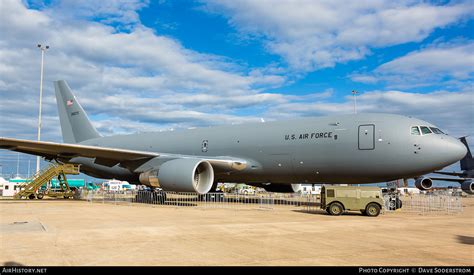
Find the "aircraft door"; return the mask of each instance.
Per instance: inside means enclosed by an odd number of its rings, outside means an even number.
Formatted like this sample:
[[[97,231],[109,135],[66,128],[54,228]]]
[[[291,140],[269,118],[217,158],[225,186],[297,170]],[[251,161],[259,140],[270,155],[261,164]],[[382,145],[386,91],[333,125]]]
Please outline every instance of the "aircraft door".
[[[361,150],[371,150],[375,149],[375,125],[373,124],[367,124],[365,125],[361,125],[359,126],[358,149]]]

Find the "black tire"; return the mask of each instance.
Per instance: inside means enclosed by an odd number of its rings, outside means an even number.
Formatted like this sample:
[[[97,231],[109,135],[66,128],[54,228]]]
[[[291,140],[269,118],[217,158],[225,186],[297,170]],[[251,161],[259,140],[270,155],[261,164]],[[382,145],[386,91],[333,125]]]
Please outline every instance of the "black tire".
[[[143,197],[143,203],[148,204],[152,204],[153,202],[153,193],[150,193],[148,192],[144,194]]]
[[[396,201],[392,199],[390,199],[389,202],[389,210],[396,210]]]
[[[141,193],[139,193],[135,195],[135,203],[145,203],[144,199],[144,195]]]
[[[166,202],[167,198],[166,192],[165,194],[164,191],[161,195],[162,200],[162,204],[164,204]]]
[[[37,199],[43,199],[44,195],[42,194],[38,194],[37,197]]]
[[[157,194],[157,200],[158,204],[164,204],[166,200],[166,194],[164,193],[161,193]]]
[[[164,204],[166,200],[166,194],[164,193],[160,192],[158,193],[153,193],[152,196],[153,201],[152,204]]]
[[[403,204],[402,202],[403,201],[398,198],[396,198],[396,209],[401,209]]]
[[[342,204],[341,204],[337,202],[333,202],[335,203],[331,203],[328,208],[329,210],[329,214],[332,215],[338,216],[342,214],[344,210]]]
[[[217,192],[216,195],[216,201],[221,202],[225,201],[224,200],[224,193],[222,192]]]
[[[379,205],[375,203],[369,203],[367,206],[365,211],[367,216],[371,217],[375,217],[379,215],[381,210]]]
[[[33,194],[30,194],[28,198],[32,200],[36,198],[37,197]]]

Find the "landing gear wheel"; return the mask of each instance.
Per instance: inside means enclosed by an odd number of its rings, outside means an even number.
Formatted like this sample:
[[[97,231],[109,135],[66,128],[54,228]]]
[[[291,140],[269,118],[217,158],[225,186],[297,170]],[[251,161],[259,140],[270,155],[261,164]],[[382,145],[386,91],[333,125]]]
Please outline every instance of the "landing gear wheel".
[[[402,201],[402,199],[401,201],[398,197],[396,200],[396,209],[401,209],[403,204]]]
[[[44,195],[40,193],[40,194],[37,195],[37,199],[43,199]]]
[[[335,202],[330,205],[328,209],[328,213],[332,215],[336,215],[337,216],[342,214],[343,212],[343,206],[339,203]]]
[[[162,204],[166,204],[165,203],[167,199],[167,197],[166,193],[162,192],[161,194]]]
[[[374,203],[369,203],[371,204],[368,204],[365,211],[367,215],[367,216],[371,217],[375,217],[379,215],[380,213],[380,206],[378,204]]]
[[[162,192],[157,192],[159,193],[152,193],[152,204],[164,204],[166,200],[166,194]]]
[[[28,198],[32,200],[36,198],[37,197],[33,194],[31,194],[31,196],[30,194]]]
[[[389,209],[391,210],[395,210],[396,208],[396,201],[392,199],[390,199],[389,204]]]

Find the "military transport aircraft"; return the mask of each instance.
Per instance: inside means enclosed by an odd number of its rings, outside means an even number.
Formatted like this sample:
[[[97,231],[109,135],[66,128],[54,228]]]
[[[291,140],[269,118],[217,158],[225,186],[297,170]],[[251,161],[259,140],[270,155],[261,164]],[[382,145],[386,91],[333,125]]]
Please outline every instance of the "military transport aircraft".
[[[390,114],[357,114],[298,119],[290,121],[256,123],[151,133],[145,133],[102,137],[92,125],[83,109],[65,81],[61,80],[54,83],[64,143],[24,140],[9,138],[0,138],[0,148],[40,156],[51,161],[80,164],[82,172],[95,177],[125,180],[131,183],[159,187],[166,191],[177,191],[207,193],[218,182],[244,182],[251,185],[264,187],[267,191],[290,192],[295,190],[295,183],[313,183],[352,184],[382,182],[403,178],[414,178],[438,170],[462,159],[467,153],[466,147],[456,138],[446,135],[436,126],[420,119]]]

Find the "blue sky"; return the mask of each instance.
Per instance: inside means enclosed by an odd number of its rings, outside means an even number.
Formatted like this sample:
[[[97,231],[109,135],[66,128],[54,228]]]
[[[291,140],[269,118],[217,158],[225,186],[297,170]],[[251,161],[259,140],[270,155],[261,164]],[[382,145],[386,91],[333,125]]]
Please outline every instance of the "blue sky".
[[[39,77],[39,51],[35,46],[38,42],[51,44],[46,54],[43,140],[62,141],[54,98],[52,80],[67,80],[100,132],[107,135],[248,122],[253,121],[290,119],[305,116],[318,116],[353,112],[351,90],[358,90],[358,108],[360,112],[384,112],[411,115],[431,122],[455,136],[473,135],[474,99],[473,84],[474,64],[474,5],[472,1],[288,1],[245,0],[155,1],[82,1],[64,0],[42,1],[4,0],[0,5],[0,136],[35,139]],[[0,152],[0,160],[5,174],[16,171],[16,154]],[[25,164],[30,157],[22,154],[23,174],[27,169]]]

